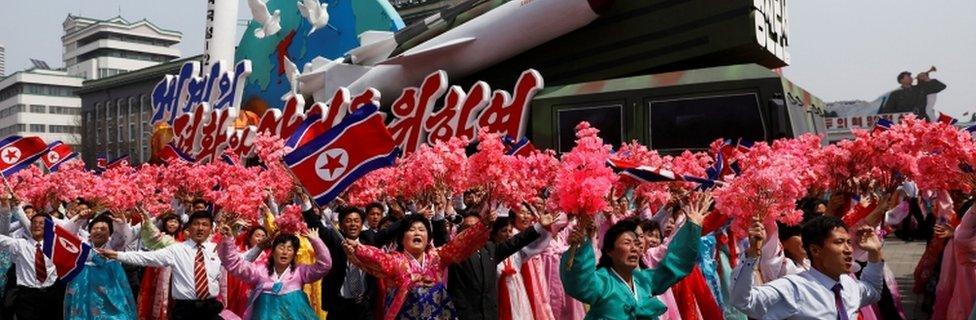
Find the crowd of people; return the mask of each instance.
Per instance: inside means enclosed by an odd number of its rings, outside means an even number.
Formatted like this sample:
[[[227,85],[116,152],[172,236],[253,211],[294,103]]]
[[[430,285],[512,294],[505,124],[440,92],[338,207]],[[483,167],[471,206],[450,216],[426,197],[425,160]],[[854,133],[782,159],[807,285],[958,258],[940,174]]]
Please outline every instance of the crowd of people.
[[[936,319],[968,318],[972,310],[976,219],[969,213],[974,199],[962,194],[921,195],[907,183],[852,226],[837,218],[841,194],[805,200],[803,227],[754,222],[744,240],[737,242],[722,226],[729,217],[714,211],[708,192],[698,193],[677,205],[655,213],[622,199],[612,210],[593,219],[571,221],[537,203],[510,209],[491,207],[477,189],[433,204],[376,202],[364,208],[340,205],[319,210],[305,196],[296,197],[310,231],[299,235],[274,232],[275,204],[269,200],[266,225],[245,227],[219,222],[201,200],[176,204],[173,214],[155,218],[143,213],[139,224],[109,213],[96,214],[83,199],[66,205],[64,212],[44,213],[5,194],[0,205],[0,218],[14,221],[2,227],[3,268],[10,268],[4,314],[19,319],[319,319],[646,319],[759,319],[807,318],[814,319],[905,319],[896,284],[882,259],[881,240],[891,226],[918,224],[913,230],[934,229],[916,277],[915,289]],[[99,254],[91,255],[82,274],[67,283],[59,283],[50,259],[39,252],[44,239],[43,224],[48,218],[87,239]]]
[[[538,195],[513,204],[496,198],[502,193],[480,185],[456,193],[442,188],[416,198],[385,194],[359,206],[344,195],[321,207],[298,187],[280,201],[267,189],[256,221],[243,221],[203,198],[188,194],[175,195],[169,208],[155,214],[137,207],[126,210],[106,210],[84,198],[50,202],[42,209],[25,202],[10,185],[0,196],[0,271],[4,271],[2,318],[13,319],[639,319],[906,319],[897,283],[885,262],[882,247],[889,235],[929,241],[916,270],[913,292],[922,297],[920,304],[935,319],[976,318],[976,221],[971,194],[959,190],[921,189],[932,184],[903,177],[888,188],[809,188],[799,200],[781,215],[740,214],[722,204],[735,203],[727,189],[675,180],[660,193],[648,193],[639,186],[661,182],[638,182],[625,191],[605,193],[606,207],[590,215],[562,210],[546,199],[568,201],[565,182],[558,177]],[[94,250],[77,276],[62,282],[51,257],[43,252],[48,243],[45,224],[54,224],[91,244]],[[289,208],[300,208],[301,226],[285,228]],[[568,170],[580,170],[582,165],[565,158]],[[583,189],[598,188],[583,178]],[[653,194],[666,195],[667,199],[648,199]]]

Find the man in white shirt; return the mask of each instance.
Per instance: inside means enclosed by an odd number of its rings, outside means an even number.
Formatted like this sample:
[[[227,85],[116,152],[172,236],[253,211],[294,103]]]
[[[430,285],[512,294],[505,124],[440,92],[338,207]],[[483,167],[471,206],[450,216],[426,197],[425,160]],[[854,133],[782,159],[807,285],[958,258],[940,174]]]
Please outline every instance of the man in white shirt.
[[[58,276],[53,261],[42,253],[45,221],[51,218],[45,214],[39,213],[31,216],[29,230],[31,237],[27,239],[11,237],[7,235],[9,224],[0,231],[0,250],[9,251],[16,268],[17,282],[14,314],[18,320],[41,319],[59,319],[63,317],[63,308],[64,286],[55,284]],[[9,198],[5,198],[0,205],[0,221],[9,221],[12,207],[18,207]]]
[[[852,238],[843,222],[839,218],[827,215],[815,218],[805,223],[802,232],[804,247],[810,260],[812,269],[793,275],[789,275],[758,286],[753,286],[752,272],[757,264],[765,234],[762,224],[758,222],[749,230],[750,248],[745,252],[746,256],[733,272],[734,282],[731,295],[732,304],[751,318],[762,319],[809,319],[852,320],[858,318],[857,313],[861,307],[877,302],[881,297],[884,265],[880,239],[871,227],[863,227],[857,230],[860,235],[859,247],[868,252],[869,260],[862,273],[861,281],[848,274],[853,260]]]
[[[96,250],[107,258],[116,259],[124,263],[143,266],[172,267],[172,285],[171,296],[173,300],[170,315],[172,320],[191,319],[220,319],[218,315],[224,307],[216,298],[219,293],[219,282],[221,275],[221,264],[216,253],[216,244],[208,241],[213,229],[213,218],[207,211],[197,211],[189,215],[188,240],[152,252],[117,252],[106,249]]]

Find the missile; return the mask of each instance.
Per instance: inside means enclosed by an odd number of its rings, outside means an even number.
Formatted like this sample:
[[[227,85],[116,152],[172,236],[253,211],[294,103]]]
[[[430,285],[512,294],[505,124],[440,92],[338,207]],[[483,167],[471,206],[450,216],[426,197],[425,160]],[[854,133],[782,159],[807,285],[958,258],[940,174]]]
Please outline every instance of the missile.
[[[419,84],[425,76],[438,70],[445,70],[452,78],[464,77],[504,61],[537,46],[589,24],[612,7],[614,0],[519,0],[506,2],[455,27],[389,58],[381,60],[359,59],[359,63],[350,63],[350,57],[366,50],[353,49],[345,58],[334,61],[323,58],[317,58],[305,66],[301,79],[302,93],[314,93],[315,99],[324,100],[341,87],[345,87],[355,94],[374,87],[381,92],[399,92],[402,88]],[[393,40],[384,49],[392,53],[399,45]],[[364,37],[382,37],[378,34],[365,34]],[[470,1],[474,8],[478,8],[476,1]],[[489,3],[481,2],[482,6]]]

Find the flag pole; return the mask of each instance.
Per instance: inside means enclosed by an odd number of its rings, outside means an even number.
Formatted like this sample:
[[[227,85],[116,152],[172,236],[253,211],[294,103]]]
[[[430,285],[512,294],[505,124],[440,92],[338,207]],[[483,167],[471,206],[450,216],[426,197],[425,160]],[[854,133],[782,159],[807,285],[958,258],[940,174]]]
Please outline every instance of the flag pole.
[[[322,207],[318,205],[316,201],[312,198],[310,194],[307,190],[301,183],[300,179],[290,170],[283,160],[279,160],[278,162],[284,169],[289,175],[292,179],[294,184],[296,184],[300,189],[309,199],[312,206],[322,211]],[[332,228],[326,227],[332,230],[343,239],[346,237],[339,232],[338,228],[333,226]]]

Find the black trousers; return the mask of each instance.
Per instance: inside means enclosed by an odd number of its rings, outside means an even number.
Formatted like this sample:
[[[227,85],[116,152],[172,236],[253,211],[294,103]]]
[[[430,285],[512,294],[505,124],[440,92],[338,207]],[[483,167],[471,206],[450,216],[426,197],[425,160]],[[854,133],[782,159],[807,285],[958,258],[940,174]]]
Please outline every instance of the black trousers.
[[[374,318],[373,313],[372,306],[369,299],[358,301],[354,299],[348,299],[339,297],[337,300],[328,311],[327,320],[368,320]]]
[[[170,312],[170,319],[175,320],[194,320],[198,319],[203,320],[220,320],[219,314],[224,308],[223,304],[215,299],[208,299],[204,300],[172,300],[172,304]]]
[[[63,315],[64,285],[55,285],[50,287],[41,289],[19,286],[16,288],[15,309],[15,313],[17,320],[30,320],[35,319],[39,320],[56,319],[63,319]]]

